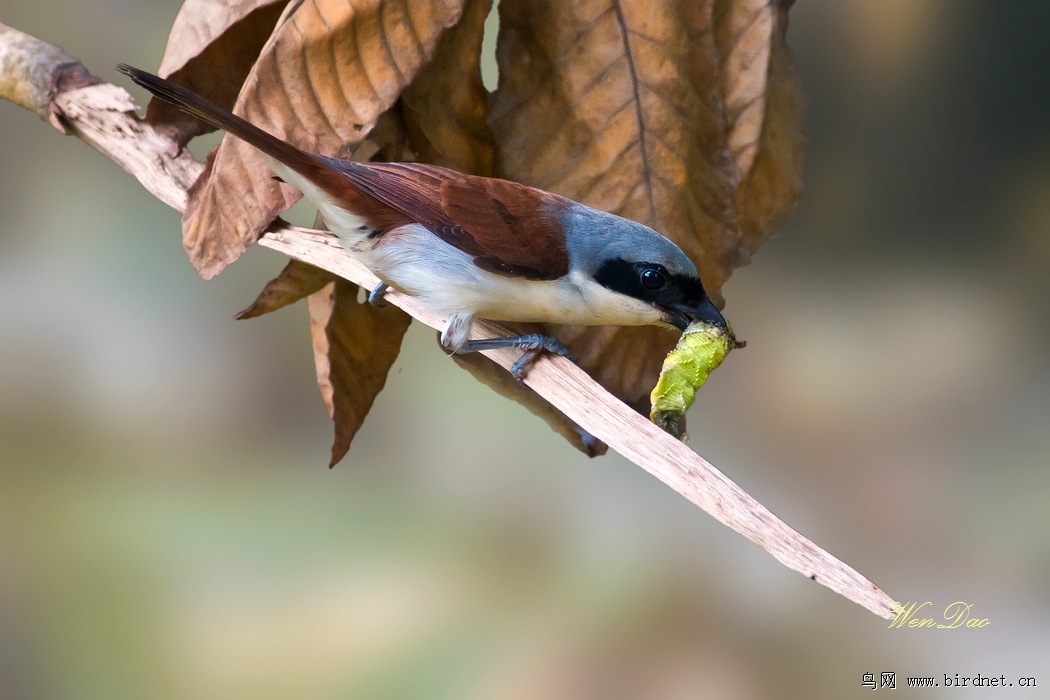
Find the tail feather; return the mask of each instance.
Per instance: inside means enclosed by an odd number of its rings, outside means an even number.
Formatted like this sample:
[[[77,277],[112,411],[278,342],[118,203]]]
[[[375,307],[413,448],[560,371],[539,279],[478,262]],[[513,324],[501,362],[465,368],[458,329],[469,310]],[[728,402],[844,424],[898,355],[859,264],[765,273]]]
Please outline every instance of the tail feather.
[[[117,69],[154,95],[179,107],[185,111],[243,140],[303,176],[328,193],[334,195],[345,195],[349,183],[344,175],[316,155],[303,151],[255,126],[242,118],[182,86],[126,64],[118,64]]]

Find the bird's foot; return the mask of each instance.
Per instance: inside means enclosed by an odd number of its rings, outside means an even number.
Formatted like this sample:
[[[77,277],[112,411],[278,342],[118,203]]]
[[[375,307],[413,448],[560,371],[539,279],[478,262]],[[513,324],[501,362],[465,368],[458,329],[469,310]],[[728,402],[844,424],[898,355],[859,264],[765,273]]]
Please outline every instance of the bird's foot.
[[[525,351],[520,358],[513,363],[509,369],[513,377],[521,384],[525,377],[530,366],[545,352],[556,354],[575,362],[575,358],[557,339],[537,333],[511,337],[468,340],[471,316],[467,315],[453,315],[441,336],[441,344],[454,353],[462,353],[511,348],[521,349]]]
[[[380,281],[370,292],[367,299],[368,303],[377,307],[385,306],[387,302],[383,301],[383,297],[389,287],[387,283]]]
[[[545,351],[565,357],[571,361],[575,362],[575,357],[556,339],[538,334],[532,334],[512,339],[522,341],[514,347],[519,347],[525,350],[522,356],[512,364],[509,370],[512,375],[518,382],[522,383],[531,365],[535,363]]]

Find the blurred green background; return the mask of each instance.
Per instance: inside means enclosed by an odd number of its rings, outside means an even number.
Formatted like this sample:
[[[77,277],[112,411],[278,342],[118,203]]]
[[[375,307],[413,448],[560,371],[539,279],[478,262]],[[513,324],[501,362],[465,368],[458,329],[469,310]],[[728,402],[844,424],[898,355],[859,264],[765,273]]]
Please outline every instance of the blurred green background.
[[[316,389],[304,305],[245,323],[231,319],[284,264],[280,255],[257,248],[211,283],[199,280],[182,255],[177,217],[101,156],[8,102],[0,108],[0,698],[449,698],[548,699],[839,698],[863,695],[862,673],[934,676],[1035,676],[1037,689],[982,689],[981,697],[1050,698],[1050,308],[1050,4],[935,0],[802,0],[793,7],[789,36],[812,102],[807,187],[794,219],[726,286],[727,314],[749,345],[716,372],[690,416],[692,445],[782,518],[902,601],[971,602],[985,629],[899,630],[782,566],[618,455],[587,461],[522,409],[486,390],[444,357],[429,330],[413,327],[384,391],[343,464],[326,469],[332,430]],[[117,82],[116,62],[156,68],[178,2],[122,0],[3,1],[1,20],[64,47],[100,76]]]

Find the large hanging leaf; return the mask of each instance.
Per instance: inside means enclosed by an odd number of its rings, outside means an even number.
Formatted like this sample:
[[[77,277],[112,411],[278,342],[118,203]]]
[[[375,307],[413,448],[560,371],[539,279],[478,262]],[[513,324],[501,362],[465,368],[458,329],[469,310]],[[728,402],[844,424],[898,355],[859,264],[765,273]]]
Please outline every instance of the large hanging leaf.
[[[776,3],[741,0],[685,0],[561,2],[554,0],[504,0],[500,5],[501,30],[498,53],[502,80],[493,100],[492,123],[496,139],[500,175],[531,184],[650,225],[674,240],[693,258],[710,293],[719,299],[723,281],[773,233],[773,227],[791,211],[800,191],[802,159],[802,96],[784,40],[788,15]],[[662,358],[675,342],[675,335],[655,328],[550,328],[597,380],[626,401],[639,407],[655,382]]]

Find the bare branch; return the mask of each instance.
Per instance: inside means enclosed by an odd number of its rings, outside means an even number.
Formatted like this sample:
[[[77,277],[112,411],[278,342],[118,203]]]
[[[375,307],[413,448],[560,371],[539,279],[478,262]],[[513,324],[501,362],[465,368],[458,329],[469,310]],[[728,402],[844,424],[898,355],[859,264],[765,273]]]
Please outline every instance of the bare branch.
[[[51,98],[61,90],[102,82],[97,78],[92,76],[80,62],[60,48],[0,23],[0,96],[38,114],[44,119],[50,119]]]
[[[576,423],[729,527],[754,542],[784,564],[884,618],[891,618],[900,607],[873,583],[796,532],[700,456],[612,396],[573,363],[561,357],[544,357],[531,368],[526,383]],[[137,118],[131,97],[115,85],[80,83],[87,86],[65,89],[55,79],[74,66],[76,74],[91,77],[76,60],[52,46],[0,23],[0,96],[33,110],[61,130],[76,134],[137,178],[154,195],[177,210],[185,209],[186,191],[203,167],[187,153],[179,153],[174,143]],[[379,280],[340,246],[335,238],[324,232],[290,226],[278,220],[260,240],[260,244],[334,273],[371,289]],[[437,329],[445,322],[414,299],[391,290],[386,298],[420,321]],[[474,325],[477,337],[508,335],[499,325],[481,322]],[[497,350],[484,353],[506,368],[517,358],[514,350]]]

